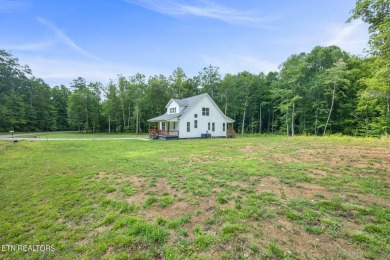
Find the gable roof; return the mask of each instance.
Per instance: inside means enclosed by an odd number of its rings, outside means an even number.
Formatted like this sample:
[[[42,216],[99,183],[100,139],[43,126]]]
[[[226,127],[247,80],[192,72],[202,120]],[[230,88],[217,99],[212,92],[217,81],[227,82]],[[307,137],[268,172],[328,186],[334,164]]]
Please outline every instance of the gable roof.
[[[180,107],[185,107],[179,112],[181,113],[172,114],[168,114],[166,113],[163,115],[147,120],[149,122],[155,122],[168,120],[173,119],[176,117],[178,119],[184,114],[189,111],[193,107],[200,101],[205,97],[208,96],[215,106],[220,110],[219,108],[212,99],[207,93],[203,93],[205,94],[202,94],[183,99],[171,99],[168,103],[166,107],[167,108],[172,101],[175,101],[179,106]],[[225,115],[224,115],[222,111],[220,111],[226,118],[230,124],[231,123],[235,121]]]
[[[180,106],[178,107],[183,107],[188,106],[188,101],[184,100],[176,99],[172,99]]]

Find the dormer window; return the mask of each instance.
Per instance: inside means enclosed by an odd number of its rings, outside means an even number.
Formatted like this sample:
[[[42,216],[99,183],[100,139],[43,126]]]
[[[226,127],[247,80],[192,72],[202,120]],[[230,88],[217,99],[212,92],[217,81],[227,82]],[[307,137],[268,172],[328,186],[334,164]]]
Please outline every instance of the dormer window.
[[[171,114],[175,114],[176,112],[176,107],[172,107],[174,108],[170,108],[169,113]]]

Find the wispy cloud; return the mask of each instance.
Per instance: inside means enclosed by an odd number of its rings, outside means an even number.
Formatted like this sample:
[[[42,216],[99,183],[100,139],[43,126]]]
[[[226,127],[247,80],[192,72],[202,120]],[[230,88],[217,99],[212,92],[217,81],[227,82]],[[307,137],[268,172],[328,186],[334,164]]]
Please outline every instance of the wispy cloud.
[[[45,50],[54,45],[56,41],[52,40],[47,41],[35,43],[31,43],[15,45],[11,45],[7,46],[7,45],[0,47],[7,50],[9,50],[8,49],[16,51],[40,51]]]
[[[335,45],[340,47],[345,50],[354,54],[362,54],[363,49],[367,47],[368,38],[367,31],[367,25],[358,20],[351,23],[340,26],[330,26],[328,30],[329,38],[323,43],[326,45]]]
[[[143,7],[166,15],[175,16],[195,16],[219,20],[227,23],[238,24],[247,24],[253,26],[260,27],[258,26],[265,27],[266,22],[272,21],[277,19],[277,17],[267,16],[261,16],[251,11],[242,11],[216,4],[210,1],[205,1],[195,4],[190,4],[180,3],[179,1],[165,0],[124,0],[125,2],[138,5]]]
[[[43,25],[49,28],[56,36],[57,40],[58,40],[72,49],[78,53],[88,58],[94,59],[96,60],[100,60],[99,58],[83,49],[79,46],[68,36],[62,31],[53,24],[40,17],[36,17],[37,21]]]
[[[7,12],[19,10],[19,9],[27,7],[28,5],[25,1],[15,0],[0,0],[0,12]]]

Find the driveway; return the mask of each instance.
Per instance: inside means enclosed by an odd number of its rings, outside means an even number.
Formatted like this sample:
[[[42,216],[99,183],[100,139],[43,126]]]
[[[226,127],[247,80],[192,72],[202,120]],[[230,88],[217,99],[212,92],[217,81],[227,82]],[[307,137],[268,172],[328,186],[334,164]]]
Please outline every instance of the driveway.
[[[57,138],[39,137],[39,136],[35,138],[21,138],[24,136],[32,135],[36,134],[37,135],[48,134],[65,133],[69,133],[69,131],[67,132],[42,132],[32,133],[14,134],[12,139],[11,134],[4,135],[0,135],[0,140],[15,141],[20,141],[24,140],[29,141],[98,141],[119,140],[142,140],[147,141],[151,139],[147,138],[143,138],[125,137],[116,137],[108,138],[104,137],[100,138],[99,137],[93,138]]]

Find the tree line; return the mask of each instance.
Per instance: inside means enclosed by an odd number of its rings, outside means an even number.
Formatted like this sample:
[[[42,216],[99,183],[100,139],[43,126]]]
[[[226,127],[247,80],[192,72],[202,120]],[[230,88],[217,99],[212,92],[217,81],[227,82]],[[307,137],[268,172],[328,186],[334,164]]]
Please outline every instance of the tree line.
[[[368,57],[353,56],[336,46],[316,46],[308,53],[291,54],[279,67],[279,71],[255,74],[245,71],[235,74],[221,75],[218,67],[212,66],[205,67],[195,77],[188,77],[181,67],[174,70],[170,76],[156,75],[148,77],[140,73],[130,76],[119,75],[106,85],[96,82],[88,82],[82,77],[74,79],[67,88],[65,85],[50,87],[41,79],[34,77],[28,66],[22,66],[12,54],[4,50],[0,50],[0,131],[36,131],[77,130],[81,132],[119,132],[144,133],[148,131],[147,119],[165,113],[165,106],[171,98],[180,99],[207,92],[226,115],[235,120],[234,129],[241,133],[274,133],[290,135],[300,134],[321,135],[338,133],[357,136],[376,136],[387,135],[390,130],[390,21],[389,0],[358,0],[349,20],[361,18],[370,25],[370,48]]]

